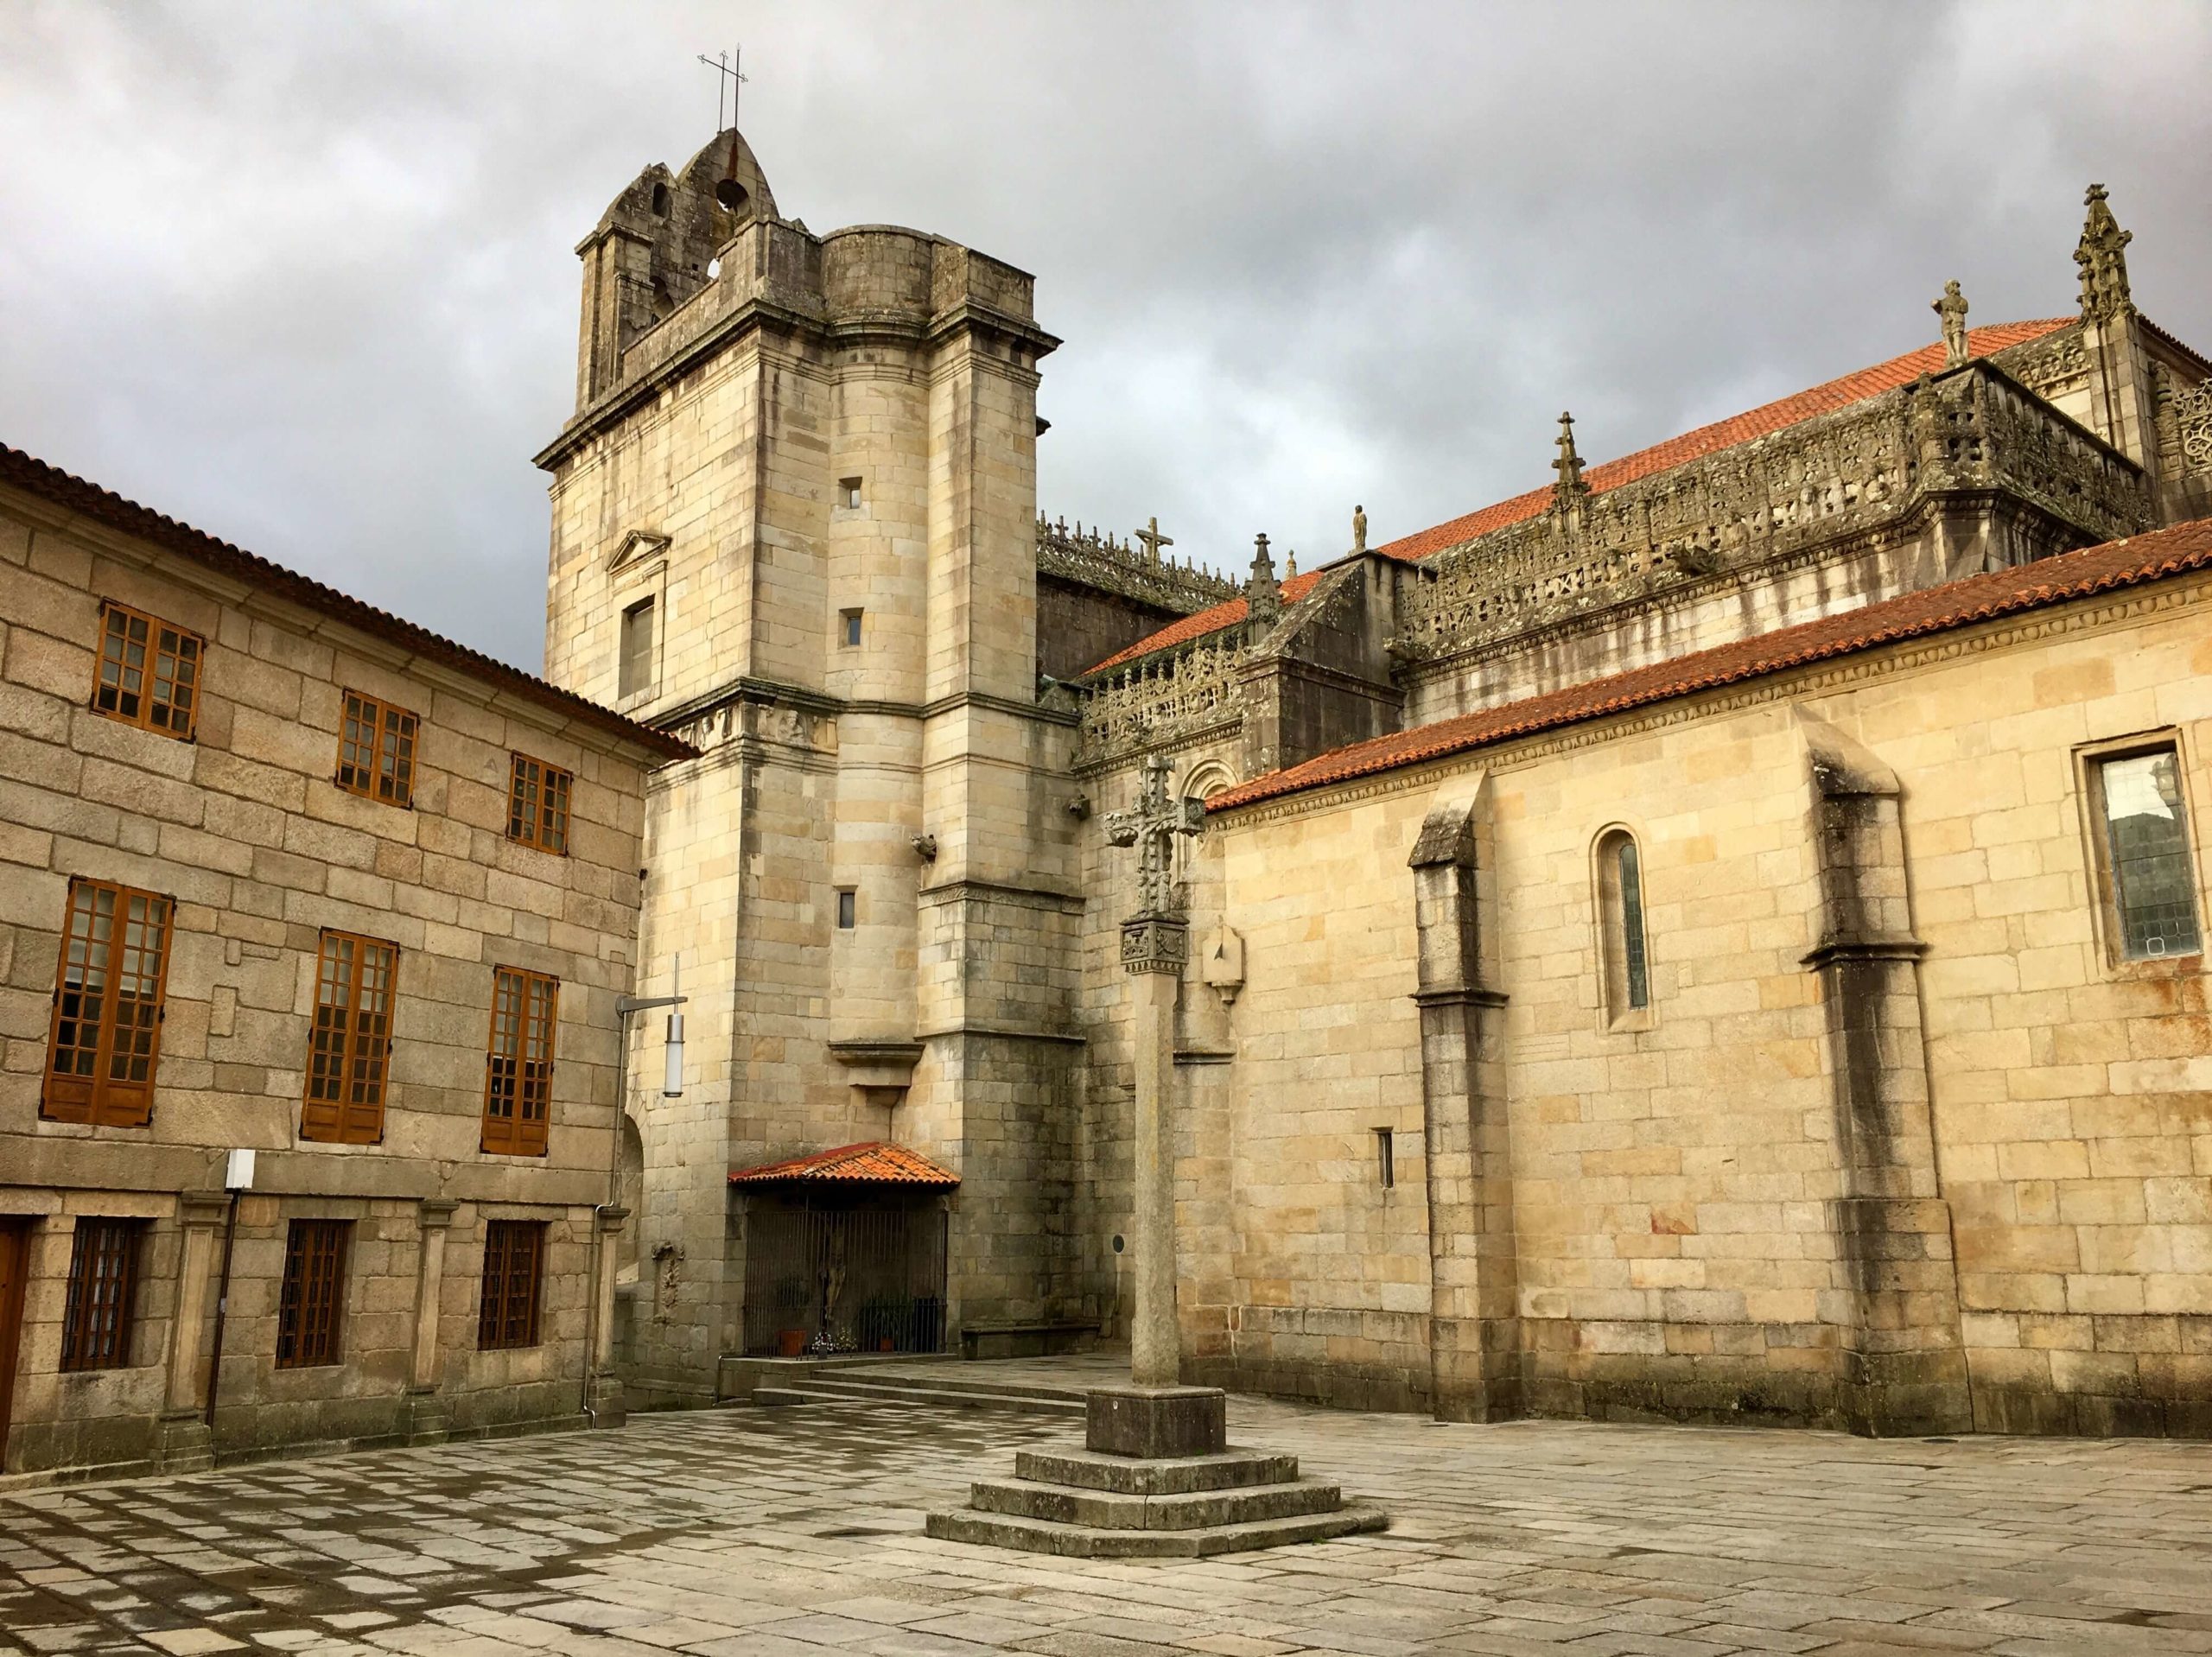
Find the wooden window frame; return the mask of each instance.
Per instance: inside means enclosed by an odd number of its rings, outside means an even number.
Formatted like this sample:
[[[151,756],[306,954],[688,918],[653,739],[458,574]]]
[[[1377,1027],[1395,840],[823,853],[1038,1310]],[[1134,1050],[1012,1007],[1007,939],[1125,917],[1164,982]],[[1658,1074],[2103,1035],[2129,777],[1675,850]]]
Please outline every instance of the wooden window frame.
[[[289,1221],[279,1300],[279,1318],[275,1366],[279,1368],[328,1367],[341,1362],[352,1222],[340,1219],[296,1218]]]
[[[574,772],[518,752],[512,753],[509,812],[507,836],[517,843],[556,855],[567,856],[575,778]]]
[[[100,608],[100,639],[90,706],[94,712],[124,724],[185,741],[194,740],[206,657],[206,639],[202,635],[114,600],[103,600]],[[130,689],[125,677],[135,672],[140,678],[138,688]],[[141,654],[135,666],[128,658],[134,645]]]
[[[479,1350],[524,1349],[541,1345],[540,1313],[547,1228],[543,1222],[493,1219],[486,1223],[478,1334]]]
[[[519,968],[495,968],[487,1048],[480,1149],[487,1154],[547,1155],[558,1023],[559,981],[550,975]]]
[[[299,1137],[311,1142],[366,1145],[381,1143],[392,1042],[391,1027],[400,950],[391,942],[327,928],[321,933]],[[326,1000],[327,992],[335,990],[342,1000]]]
[[[410,710],[349,688],[342,691],[340,742],[334,782],[343,791],[404,809],[412,809],[412,780],[419,752],[419,717]]]
[[[175,903],[166,896],[111,882],[79,878],[69,882],[39,1114],[46,1121],[141,1128],[150,1121],[175,919]],[[143,943],[132,943],[132,928],[152,925],[152,967],[127,975],[136,982],[151,981],[151,995],[123,996],[118,957],[146,953]],[[70,982],[73,968],[90,977],[96,953],[100,982],[87,1003],[84,988]],[[135,1038],[128,1053],[117,1050],[117,1036],[127,1000]],[[84,1043],[88,1004],[93,1025],[90,1047]],[[102,895],[110,902],[105,917],[99,912]],[[116,1076],[118,1063],[129,1073]]]
[[[76,1220],[66,1297],[60,1368],[64,1373],[129,1368],[135,1328],[135,1303],[146,1222],[138,1219],[84,1216]]]

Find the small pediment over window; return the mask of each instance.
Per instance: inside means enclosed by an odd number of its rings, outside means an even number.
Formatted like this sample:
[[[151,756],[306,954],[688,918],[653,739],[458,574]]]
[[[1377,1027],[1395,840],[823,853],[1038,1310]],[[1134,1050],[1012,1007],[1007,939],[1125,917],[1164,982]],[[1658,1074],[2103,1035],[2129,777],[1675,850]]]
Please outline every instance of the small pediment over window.
[[[665,552],[670,543],[670,537],[658,532],[633,529],[626,534],[617,544],[608,562],[608,570],[612,573],[646,562]]]

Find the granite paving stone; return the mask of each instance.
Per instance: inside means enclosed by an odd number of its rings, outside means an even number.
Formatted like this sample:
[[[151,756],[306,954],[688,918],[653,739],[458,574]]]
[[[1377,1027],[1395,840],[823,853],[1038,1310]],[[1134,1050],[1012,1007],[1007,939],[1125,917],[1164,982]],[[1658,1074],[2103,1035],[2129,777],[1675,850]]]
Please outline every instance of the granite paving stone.
[[[1531,1421],[1462,1426],[1236,1399],[1232,1438],[1300,1456],[1305,1472],[1389,1508],[1394,1526],[1381,1534],[1194,1562],[1064,1559],[934,1541],[921,1532],[925,1511],[960,1502],[969,1479],[1009,1473],[1015,1450],[1072,1442],[1063,1419],[867,1402],[638,1417],[624,1431],[522,1438],[243,1466],[182,1477],[53,1487],[0,1496],[0,1654],[266,1651],[301,1657],[1706,1657],[1983,1653],[2002,1657],[2212,1653],[2212,1446],[2147,1440],[1866,1441],[1829,1433]],[[1088,1373],[1013,1362],[1007,1380]]]

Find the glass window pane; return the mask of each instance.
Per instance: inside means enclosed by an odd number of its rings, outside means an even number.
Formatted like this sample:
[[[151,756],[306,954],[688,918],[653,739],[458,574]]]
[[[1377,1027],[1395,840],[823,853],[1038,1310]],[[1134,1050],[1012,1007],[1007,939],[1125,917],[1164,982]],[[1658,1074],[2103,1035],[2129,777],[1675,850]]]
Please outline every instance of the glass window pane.
[[[2170,749],[2102,762],[2100,778],[2121,954],[2130,960],[2199,953],[2202,946],[2196,910],[2194,878],[2176,752]]]

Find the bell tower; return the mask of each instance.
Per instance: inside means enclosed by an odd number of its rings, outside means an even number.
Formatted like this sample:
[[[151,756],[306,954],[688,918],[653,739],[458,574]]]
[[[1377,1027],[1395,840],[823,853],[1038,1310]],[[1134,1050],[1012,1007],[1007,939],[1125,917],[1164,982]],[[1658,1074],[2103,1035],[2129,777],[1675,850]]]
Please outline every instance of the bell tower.
[[[1071,820],[1035,803],[1064,796],[1072,723],[1037,703],[1035,483],[1039,361],[1059,342],[1034,322],[1031,276],[941,237],[879,225],[817,234],[782,216],[750,146],[726,130],[682,168],[642,171],[584,239],[577,410],[537,460],[552,476],[547,674],[572,690],[682,734],[702,753],[657,773],[649,798],[639,995],[662,994],[680,953],[692,1057],[682,1099],[639,1086],[626,1101],[645,1142],[640,1282],[626,1380],[650,1401],[710,1398],[720,1358],[748,1347],[744,1213],[729,1194],[732,1171],[862,1140],[900,1142],[961,1175],[950,1216],[945,1325],[1052,1316],[1067,1155],[1052,1136],[1073,1133],[1072,966],[1079,917]],[[641,1046],[628,1072],[653,1072]]]

